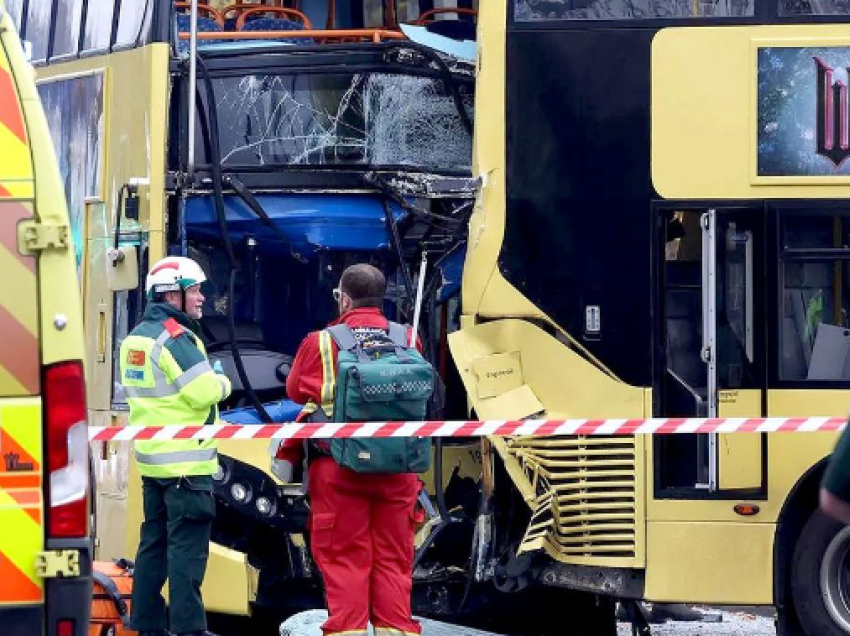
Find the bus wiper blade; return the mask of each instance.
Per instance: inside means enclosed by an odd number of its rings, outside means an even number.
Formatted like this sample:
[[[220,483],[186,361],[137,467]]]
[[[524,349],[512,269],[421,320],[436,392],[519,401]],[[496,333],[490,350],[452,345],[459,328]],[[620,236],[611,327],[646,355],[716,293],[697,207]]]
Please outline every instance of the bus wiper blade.
[[[291,246],[290,241],[280,228],[276,225],[250,190],[237,176],[229,175],[222,178],[223,182],[234,190],[245,203],[252,212],[277,236],[284,245]]]

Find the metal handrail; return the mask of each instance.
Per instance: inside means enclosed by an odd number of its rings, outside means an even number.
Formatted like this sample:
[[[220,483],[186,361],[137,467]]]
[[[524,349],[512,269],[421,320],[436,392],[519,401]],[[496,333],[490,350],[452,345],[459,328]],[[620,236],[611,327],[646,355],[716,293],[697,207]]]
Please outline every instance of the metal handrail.
[[[196,36],[198,40],[218,40],[225,39],[238,41],[242,40],[290,38],[311,38],[329,40],[344,38],[367,38],[376,44],[386,40],[403,40],[408,38],[401,32],[382,29],[324,29],[322,30],[266,31],[252,31],[246,32],[222,31],[198,32]],[[181,32],[177,36],[182,40],[191,39],[191,33]]]
[[[668,367],[666,367],[666,372],[693,397],[696,407],[696,416],[701,416],[704,412],[702,407],[705,403],[704,398],[682,378],[678,374]]]
[[[189,74],[189,94],[188,99],[189,103],[188,116],[188,159],[187,172],[190,179],[194,176],[195,162],[195,128],[196,106],[197,71],[198,13],[198,0],[191,0],[190,7],[190,31],[189,35],[190,43]]]
[[[458,17],[465,16],[470,16],[477,19],[478,15],[478,11],[470,8],[454,7],[445,7],[441,8],[436,8],[423,12],[415,22],[416,25],[423,25],[427,24],[434,19],[434,16],[446,13],[452,13],[458,15]]]

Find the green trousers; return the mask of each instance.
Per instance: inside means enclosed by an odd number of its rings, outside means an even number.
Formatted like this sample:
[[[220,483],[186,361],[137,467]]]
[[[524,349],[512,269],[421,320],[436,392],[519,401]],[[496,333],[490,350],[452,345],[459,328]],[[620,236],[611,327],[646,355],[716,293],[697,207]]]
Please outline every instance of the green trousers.
[[[212,480],[209,475],[165,479],[142,477],[144,514],[139,549],[136,557],[132,606],[132,625],[136,631],[153,631],[169,629],[177,635],[206,630],[206,617],[200,590],[207,564],[212,520],[215,515]],[[169,583],[169,611],[167,612],[162,590],[167,579]]]

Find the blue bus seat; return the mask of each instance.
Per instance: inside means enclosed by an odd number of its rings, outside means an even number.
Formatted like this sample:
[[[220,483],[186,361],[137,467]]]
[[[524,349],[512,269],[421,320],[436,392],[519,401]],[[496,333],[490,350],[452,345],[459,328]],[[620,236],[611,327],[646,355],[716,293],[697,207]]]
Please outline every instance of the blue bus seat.
[[[198,16],[198,32],[221,32],[223,28],[214,20],[204,16]],[[182,32],[189,33],[191,29],[191,18],[189,14],[179,13],[175,15],[176,21],[176,31],[178,34]],[[183,53],[188,52],[190,45],[189,40],[183,40],[178,38],[178,52]],[[198,45],[199,47],[205,44],[220,41],[218,40],[199,40]]]
[[[252,19],[249,17],[242,27],[241,31],[297,31],[306,30],[304,25],[288,19],[263,17]],[[296,44],[314,44],[313,38],[288,38],[282,37],[277,39],[284,40]]]

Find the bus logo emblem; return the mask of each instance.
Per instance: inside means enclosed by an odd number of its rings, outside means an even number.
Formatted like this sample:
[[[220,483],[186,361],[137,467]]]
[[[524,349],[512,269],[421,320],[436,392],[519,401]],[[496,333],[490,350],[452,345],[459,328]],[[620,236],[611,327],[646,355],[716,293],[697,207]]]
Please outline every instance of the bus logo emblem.
[[[848,102],[848,87],[846,82],[833,79],[834,69],[826,64],[822,59],[815,57],[817,76],[817,153],[829,159],[836,167],[840,167],[850,154],[850,102]]]

